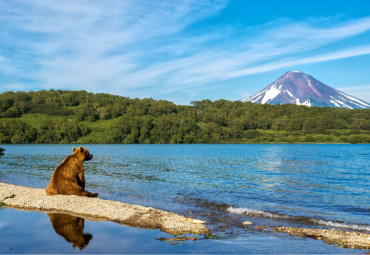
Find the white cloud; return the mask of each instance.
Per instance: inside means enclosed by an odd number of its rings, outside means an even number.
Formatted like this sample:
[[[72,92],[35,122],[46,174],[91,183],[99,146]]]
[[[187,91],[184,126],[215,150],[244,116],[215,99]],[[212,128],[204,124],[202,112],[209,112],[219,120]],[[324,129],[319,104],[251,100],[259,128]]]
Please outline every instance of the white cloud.
[[[15,1],[14,6],[0,5],[1,10],[5,13],[0,20],[11,24],[10,30],[17,31],[13,41],[17,47],[12,54],[24,55],[21,51],[26,51],[30,54],[29,61],[39,69],[33,77],[46,86],[70,86],[74,84],[87,84],[85,86],[101,86],[102,81],[107,82],[106,86],[134,86],[145,83],[164,72],[152,65],[159,63],[153,59],[156,55],[165,54],[155,49],[160,47],[169,49],[177,46],[166,41],[190,24],[219,10],[223,5],[223,1],[184,1],[178,2],[156,1],[141,1],[139,6],[138,2],[118,1],[103,2],[99,1],[80,2],[72,1],[65,2],[55,1]],[[14,59],[13,66],[20,67],[20,62]],[[150,71],[143,75],[143,70]],[[140,75],[135,77],[136,72]]]
[[[346,58],[370,54],[370,45],[361,47],[345,49],[324,54],[317,55],[315,56],[296,59],[293,60],[285,59],[278,61],[271,62],[266,64],[254,66],[246,69],[239,70],[229,74],[226,78],[228,79],[237,77],[266,72],[282,68],[288,67],[305,64],[316,63]]]

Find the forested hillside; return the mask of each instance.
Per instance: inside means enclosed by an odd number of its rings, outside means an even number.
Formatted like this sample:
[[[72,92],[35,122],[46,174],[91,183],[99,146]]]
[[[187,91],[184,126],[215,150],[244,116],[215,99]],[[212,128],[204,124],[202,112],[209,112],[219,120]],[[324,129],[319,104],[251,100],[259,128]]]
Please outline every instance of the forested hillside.
[[[192,102],[192,106],[177,105],[169,101],[148,99],[136,99],[106,94],[95,94],[84,91],[43,91],[33,92],[7,92],[0,94],[0,143],[309,143],[313,142],[326,143],[370,143],[370,109],[354,110],[298,106],[294,105],[266,105],[219,100],[213,102],[209,100],[198,101]]]

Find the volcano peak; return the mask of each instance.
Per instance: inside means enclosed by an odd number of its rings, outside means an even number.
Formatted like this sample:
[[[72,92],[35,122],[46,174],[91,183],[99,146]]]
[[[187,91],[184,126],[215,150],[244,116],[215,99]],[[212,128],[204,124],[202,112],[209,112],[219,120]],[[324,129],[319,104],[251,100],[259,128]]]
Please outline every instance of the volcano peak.
[[[319,81],[313,77],[300,71],[288,71],[281,77],[259,92],[251,96],[241,100],[243,102],[265,103],[277,105],[278,104],[289,104],[304,105],[310,107],[314,106],[323,107],[334,107],[352,109],[356,109],[370,108],[370,104],[331,87]]]

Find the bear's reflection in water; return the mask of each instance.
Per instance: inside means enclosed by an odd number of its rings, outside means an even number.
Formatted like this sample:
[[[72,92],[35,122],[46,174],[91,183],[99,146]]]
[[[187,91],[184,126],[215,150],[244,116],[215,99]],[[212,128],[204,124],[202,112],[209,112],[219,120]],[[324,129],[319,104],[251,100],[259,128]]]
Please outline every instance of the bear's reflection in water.
[[[66,214],[54,213],[48,213],[51,223],[56,233],[63,237],[68,242],[73,243],[73,248],[77,247],[81,250],[85,248],[89,243],[93,236],[90,234],[83,234],[84,226],[84,219],[74,216]]]

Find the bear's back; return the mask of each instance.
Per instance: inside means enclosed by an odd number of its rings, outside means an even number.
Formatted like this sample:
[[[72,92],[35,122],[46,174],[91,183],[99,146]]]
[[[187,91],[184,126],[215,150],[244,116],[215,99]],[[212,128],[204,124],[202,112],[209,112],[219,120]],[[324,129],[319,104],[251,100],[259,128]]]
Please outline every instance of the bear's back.
[[[80,171],[83,165],[83,161],[79,160],[74,154],[67,156],[62,162],[56,169],[56,171],[59,171],[65,173],[63,174],[67,174],[69,173],[74,174]]]

